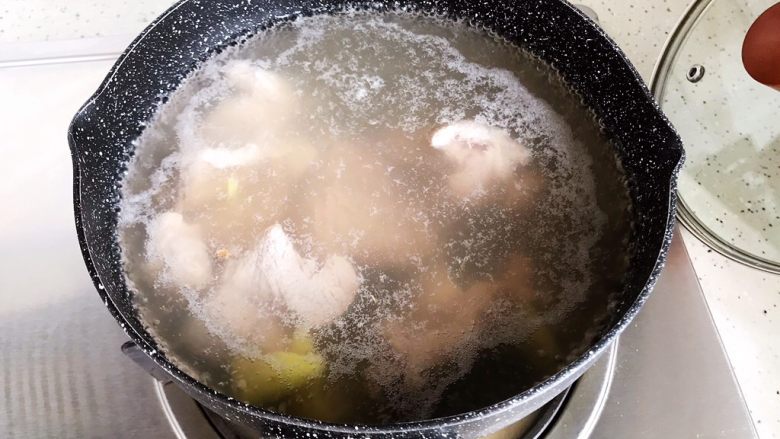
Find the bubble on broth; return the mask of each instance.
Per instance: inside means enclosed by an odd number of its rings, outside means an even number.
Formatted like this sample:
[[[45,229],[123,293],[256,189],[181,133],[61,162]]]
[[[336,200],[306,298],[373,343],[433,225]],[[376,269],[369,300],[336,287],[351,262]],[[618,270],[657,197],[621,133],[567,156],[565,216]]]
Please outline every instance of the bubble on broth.
[[[613,152],[590,114],[542,65],[514,47],[461,23],[410,15],[353,13],[345,15],[302,18],[265,32],[207,61],[172,94],[140,137],[123,186],[119,234],[128,278],[140,316],[171,360],[209,386],[248,402],[295,415],[335,422],[382,423],[456,414],[505,399],[544,379],[594,338],[607,315],[609,297],[620,290],[630,229],[627,192]],[[461,126],[461,137],[501,134],[527,153],[508,174],[493,160],[496,171],[473,173],[453,182],[460,163],[431,145],[434,134],[445,126]]]

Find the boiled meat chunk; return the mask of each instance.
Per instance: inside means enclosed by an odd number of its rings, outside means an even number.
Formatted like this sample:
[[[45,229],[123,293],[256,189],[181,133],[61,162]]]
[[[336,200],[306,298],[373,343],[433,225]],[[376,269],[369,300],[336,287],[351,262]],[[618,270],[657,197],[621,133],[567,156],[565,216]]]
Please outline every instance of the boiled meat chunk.
[[[200,126],[200,133],[211,146],[253,143],[261,144],[279,134],[287,131],[290,122],[294,121],[294,116],[301,106],[300,100],[286,81],[276,74],[244,60],[228,62],[224,67],[224,76],[232,92],[228,97],[220,102],[206,114]]]
[[[250,257],[231,260],[226,266],[220,286],[204,300],[205,321],[208,328],[230,345],[250,356],[257,356],[256,350],[267,352],[283,348],[286,342],[286,331],[277,314],[286,310],[274,298],[269,290],[261,286],[262,277],[255,267],[256,261]]]
[[[239,147],[211,147],[203,149],[182,171],[178,207],[187,217],[195,220],[202,226],[205,238],[219,246],[241,246],[248,242],[254,242],[256,236],[272,223],[285,210],[286,198],[278,195],[284,192],[300,178],[317,156],[314,148],[304,143],[280,145],[273,147],[261,147],[252,143]]]
[[[212,279],[212,266],[208,247],[204,241],[199,227],[185,222],[181,214],[174,212],[167,212],[160,215],[151,222],[147,230],[149,236],[147,244],[147,258],[151,261],[162,265],[167,278],[176,285],[194,289],[204,288]]]
[[[340,256],[329,256],[319,269],[315,260],[303,257],[295,250],[292,242],[279,224],[271,227],[255,253],[256,267],[262,275],[262,285],[276,297],[281,298],[290,310],[296,314],[303,327],[313,327],[329,323],[343,313],[352,302],[358,290],[359,284],[359,277],[349,261]]]
[[[434,251],[437,239],[427,226],[423,207],[414,200],[405,199],[403,192],[407,189],[398,186],[385,166],[378,164],[376,159],[356,147],[341,146],[331,148],[331,161],[326,164],[333,174],[326,185],[320,189],[312,204],[312,224],[314,241],[322,245],[330,252],[350,255],[363,263],[390,265],[402,265],[424,257]]]
[[[530,155],[527,149],[516,141],[504,130],[474,121],[464,120],[438,129],[433,135],[431,141],[432,147],[443,152],[455,168],[449,176],[449,187],[456,196],[463,198],[478,198],[497,186],[513,181],[516,168],[527,163]]]
[[[424,275],[421,283],[422,290],[416,305],[404,319],[391,321],[386,324],[384,334],[393,349],[402,357],[407,379],[412,381],[425,380],[424,372],[458,350],[471,339],[479,336],[480,321],[497,293],[497,286],[491,282],[477,281],[464,288],[455,284],[448,274],[446,267],[441,266],[431,272]]]
[[[289,125],[301,103],[286,81],[275,74],[244,60],[230,62],[224,66],[224,77],[232,92],[213,107],[205,107],[203,117],[196,129],[186,124],[179,124],[179,135],[191,149],[181,167],[179,198],[179,210],[202,225],[206,238],[219,246],[230,247],[253,241],[255,236],[273,223],[273,219],[282,214],[286,200],[278,194],[283,193],[302,176],[318,156],[315,148],[293,134]]]
[[[351,263],[341,256],[330,255],[320,267],[316,260],[301,256],[280,225],[276,224],[269,228],[253,250],[249,251],[241,258],[232,262],[226,270],[222,285],[210,303],[227,322],[246,322],[246,325],[234,326],[234,330],[244,337],[251,337],[250,332],[256,330],[252,322],[267,318],[271,314],[280,316],[292,313],[291,323],[301,328],[309,328],[328,324],[342,314],[352,302],[358,290],[360,279]],[[263,313],[260,309],[269,310]]]
[[[247,166],[234,166],[219,168],[203,160],[199,160],[187,166],[182,172],[177,208],[189,219],[201,225],[204,237],[215,247],[223,248],[242,247],[247,243],[253,242],[255,237],[266,227],[272,224],[284,207],[283,199],[275,195],[274,191],[282,188],[281,182],[277,182],[254,168]],[[259,182],[267,183],[262,186]]]
[[[504,264],[499,276],[493,281],[474,281],[462,286],[452,280],[445,265],[441,265],[421,276],[421,291],[415,305],[403,319],[385,322],[384,334],[391,347],[402,359],[408,384],[417,385],[426,379],[426,371],[469,346],[480,336],[480,328],[484,326],[484,319],[489,318],[488,310],[499,299],[510,298],[526,305],[533,299],[534,292],[533,285],[534,274],[530,259],[518,254],[510,257]]]

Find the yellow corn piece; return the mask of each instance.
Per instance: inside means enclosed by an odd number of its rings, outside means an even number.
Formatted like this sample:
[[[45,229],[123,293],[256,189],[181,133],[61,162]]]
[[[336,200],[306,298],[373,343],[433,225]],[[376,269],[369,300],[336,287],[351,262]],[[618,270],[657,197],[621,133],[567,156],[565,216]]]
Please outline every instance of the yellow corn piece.
[[[293,335],[292,339],[288,348],[287,351],[300,354],[304,354],[311,353],[315,351],[312,338],[307,333],[303,331],[297,330]]]
[[[265,355],[260,359],[236,358],[233,362],[231,370],[233,381],[233,387],[238,398],[253,404],[263,406],[274,403],[290,395],[324,373],[324,359],[320,355],[313,351],[313,344],[309,336],[305,334],[295,334],[288,351],[278,351]]]

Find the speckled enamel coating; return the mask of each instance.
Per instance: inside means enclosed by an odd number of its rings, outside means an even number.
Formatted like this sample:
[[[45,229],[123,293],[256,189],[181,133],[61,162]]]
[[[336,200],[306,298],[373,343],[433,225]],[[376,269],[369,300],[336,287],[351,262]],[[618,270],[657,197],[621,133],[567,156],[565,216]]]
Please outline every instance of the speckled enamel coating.
[[[591,365],[602,351],[629,324],[647,298],[663,266],[672,236],[675,208],[676,176],[683,158],[682,144],[671,125],[659,110],[639,76],[616,45],[599,28],[572,6],[561,0],[486,1],[456,0],[349,2],[351,6],[375,10],[402,9],[442,14],[455,18],[467,18],[471,24],[490,29],[551,65],[598,117],[616,149],[628,177],[635,218],[635,231],[630,273],[609,324],[591,348],[559,372],[517,396],[478,411],[440,419],[375,427],[327,424],[278,414],[245,404],[203,386],[170,363],[136,317],[122,271],[119,248],[115,234],[121,183],[128,159],[133,153],[132,140],[138,136],[160,103],[200,62],[214,53],[280,21],[304,15],[342,11],[347,2],[300,0],[219,0],[213,1],[185,0],[173,6],[149,26],[124,52],[100,87],[75,116],[68,132],[74,167],[74,202],[77,233],[87,268],[104,303],[129,336],[189,394],[226,418],[254,426],[265,436],[298,437],[473,437],[503,428],[535,410],[565,389]]]

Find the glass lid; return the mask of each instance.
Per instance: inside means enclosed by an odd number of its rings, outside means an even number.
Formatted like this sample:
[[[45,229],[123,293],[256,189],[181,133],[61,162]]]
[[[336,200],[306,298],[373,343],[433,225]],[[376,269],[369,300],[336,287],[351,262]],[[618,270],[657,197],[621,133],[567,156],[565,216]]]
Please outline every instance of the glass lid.
[[[749,27],[760,14],[778,0],[708,0],[695,2],[672,35],[653,77],[653,88],[657,100],[682,137],[686,152],[686,161],[679,178],[679,218],[688,229],[716,250],[745,264],[780,274],[780,92],[755,81],[746,72],[741,59],[742,42]]]

